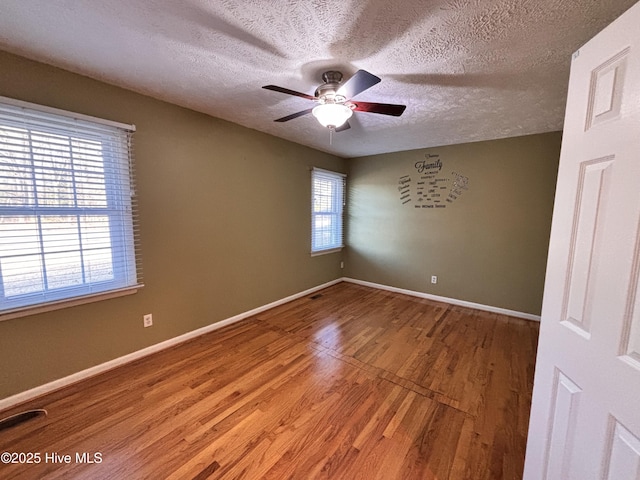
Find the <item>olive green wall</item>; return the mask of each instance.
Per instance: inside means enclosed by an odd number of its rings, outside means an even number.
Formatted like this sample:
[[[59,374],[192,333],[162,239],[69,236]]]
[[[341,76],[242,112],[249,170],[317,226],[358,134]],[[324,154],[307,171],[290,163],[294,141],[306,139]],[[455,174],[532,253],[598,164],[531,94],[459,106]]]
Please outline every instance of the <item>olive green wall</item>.
[[[7,321],[0,322],[0,399],[118,357],[341,277],[341,253],[310,257],[310,165],[345,172],[345,160],[233,124],[23,58],[0,52],[0,95],[117,121],[137,125],[134,141],[145,287],[134,295]],[[142,315],[153,313],[154,327],[142,327]]]
[[[348,277],[395,287],[538,315],[541,309],[544,277],[561,138],[561,134],[557,132],[530,136],[349,159],[347,242],[345,273]],[[417,192],[420,176],[414,164],[426,160],[432,164],[439,157],[442,169],[432,168],[443,196],[424,201]],[[468,178],[468,187],[451,203],[445,201],[454,181],[453,171]],[[399,181],[406,175],[412,180],[403,188]],[[438,275],[438,284],[430,284],[431,275]],[[437,198],[447,208],[435,208]],[[422,204],[432,204],[434,208],[421,208]]]

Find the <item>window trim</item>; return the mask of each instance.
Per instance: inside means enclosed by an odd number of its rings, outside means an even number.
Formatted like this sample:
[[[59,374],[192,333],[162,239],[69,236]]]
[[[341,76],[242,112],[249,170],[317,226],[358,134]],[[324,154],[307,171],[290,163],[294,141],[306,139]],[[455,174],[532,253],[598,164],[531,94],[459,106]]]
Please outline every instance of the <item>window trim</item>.
[[[346,179],[347,175],[343,173],[316,167],[311,167],[311,237],[310,254],[312,257],[339,252],[345,247],[344,238],[344,214],[346,203]],[[339,216],[340,226],[341,245],[337,246],[333,245],[327,248],[313,250],[313,241],[315,230],[314,223],[316,212],[314,212],[314,188],[315,172],[329,176],[336,178],[334,179],[342,178],[342,203]]]
[[[136,285],[128,287],[89,294],[81,295],[75,297],[40,303],[6,310],[0,314],[0,322],[17,318],[53,311],[75,306],[111,299],[134,294],[145,285],[143,284],[136,284]]]
[[[28,102],[2,96],[0,96],[0,103],[8,104],[13,106],[27,109],[40,111],[40,112],[64,116],[76,120],[86,121],[135,132],[137,127],[133,124],[128,124],[122,123],[78,113]]]

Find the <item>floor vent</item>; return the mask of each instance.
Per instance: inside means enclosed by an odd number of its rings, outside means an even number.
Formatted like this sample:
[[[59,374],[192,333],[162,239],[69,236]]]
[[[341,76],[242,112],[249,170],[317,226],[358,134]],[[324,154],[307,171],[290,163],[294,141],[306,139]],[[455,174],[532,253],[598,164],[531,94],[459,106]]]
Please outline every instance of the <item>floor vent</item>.
[[[313,300],[317,299],[323,296],[322,294],[316,294],[310,297],[309,298]]]
[[[38,409],[34,410],[30,410],[23,412],[1,419],[0,420],[0,431],[5,430],[28,421],[34,418],[47,416],[47,411],[43,409]]]

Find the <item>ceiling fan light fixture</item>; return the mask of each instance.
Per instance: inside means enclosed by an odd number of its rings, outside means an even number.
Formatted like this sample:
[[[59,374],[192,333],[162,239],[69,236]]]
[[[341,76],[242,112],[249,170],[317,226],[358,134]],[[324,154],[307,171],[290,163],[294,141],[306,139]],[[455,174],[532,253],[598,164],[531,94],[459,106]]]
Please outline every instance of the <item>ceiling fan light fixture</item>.
[[[329,103],[321,104],[313,108],[312,113],[323,127],[332,127],[337,128],[343,125],[353,114],[352,109],[343,104]]]

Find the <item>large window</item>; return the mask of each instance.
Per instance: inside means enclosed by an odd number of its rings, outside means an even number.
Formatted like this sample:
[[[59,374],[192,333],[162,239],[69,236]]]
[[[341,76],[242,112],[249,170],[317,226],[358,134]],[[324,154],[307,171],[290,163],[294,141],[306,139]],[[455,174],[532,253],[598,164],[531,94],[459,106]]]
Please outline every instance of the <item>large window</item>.
[[[140,281],[140,273],[136,268],[134,192],[131,159],[131,137],[134,127],[38,106],[0,97],[0,315],[17,309],[136,287]]]
[[[341,249],[343,245],[343,216],[345,175],[320,169],[314,168],[312,174],[312,254],[327,253]]]

